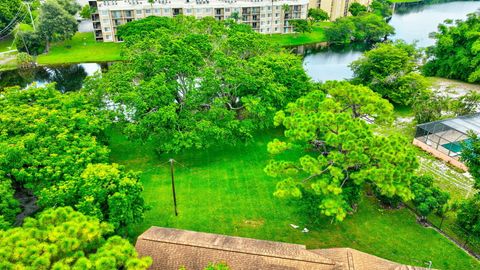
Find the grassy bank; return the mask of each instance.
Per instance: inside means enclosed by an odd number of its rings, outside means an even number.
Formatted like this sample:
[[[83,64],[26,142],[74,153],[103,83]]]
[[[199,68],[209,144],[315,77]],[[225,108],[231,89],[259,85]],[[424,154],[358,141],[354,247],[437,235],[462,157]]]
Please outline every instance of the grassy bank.
[[[478,269],[479,263],[434,230],[422,227],[417,223],[413,214],[407,210],[383,210],[372,197],[363,197],[357,212],[341,223],[331,224],[329,219],[320,218],[316,225],[307,222],[306,213],[298,211],[298,205],[275,198],[272,194],[275,188],[276,180],[266,176],[262,170],[269,157],[266,150],[266,145],[269,140],[280,135],[281,131],[269,131],[256,136],[254,142],[234,147],[219,147],[210,150],[190,151],[176,155],[157,155],[154,150],[156,146],[154,142],[145,144],[130,141],[113,129],[109,134],[112,161],[122,164],[131,170],[142,171],[141,180],[145,188],[144,195],[146,201],[152,208],[146,215],[144,222],[130,228],[130,235],[132,239],[151,226],[161,226],[295,243],[304,244],[311,248],[342,247],[350,247],[402,263],[423,266],[428,261],[432,261],[435,269]],[[173,207],[168,162],[169,157],[178,161],[176,168],[176,182],[179,216],[173,215]],[[301,229],[292,229],[290,223],[299,225]],[[300,232],[305,226],[309,229],[309,233]]]
[[[77,33],[71,40],[63,42],[54,43],[51,48],[48,54],[43,54],[37,57],[37,62],[41,65],[66,64],[69,63],[96,62],[105,62],[123,60],[120,54],[121,48],[121,43],[109,43],[97,42],[94,40],[93,33]]]
[[[268,37],[273,42],[283,47],[295,46],[311,44],[316,43],[327,42],[327,38],[326,38],[324,29],[331,23],[329,22],[323,22],[313,26],[312,32],[303,33],[287,34],[275,34]]]
[[[121,53],[121,43],[112,43],[96,42],[93,37],[93,33],[77,33],[70,41],[53,43],[48,54],[42,54],[37,57],[37,63],[41,65],[46,65],[67,64],[89,62],[105,62],[122,60]],[[272,41],[282,47],[295,46],[315,43],[326,42],[324,28],[330,23],[326,22],[315,25],[312,32],[308,33],[288,34],[276,34],[267,37]],[[0,52],[8,50],[8,47],[11,46],[13,39],[10,38],[0,41]],[[0,65],[0,69],[6,68],[2,65]],[[11,63],[8,68],[12,69]],[[15,68],[15,63],[12,67]]]
[[[10,35],[0,40],[0,53],[16,49],[15,46],[14,42],[13,44],[14,39],[13,36]]]

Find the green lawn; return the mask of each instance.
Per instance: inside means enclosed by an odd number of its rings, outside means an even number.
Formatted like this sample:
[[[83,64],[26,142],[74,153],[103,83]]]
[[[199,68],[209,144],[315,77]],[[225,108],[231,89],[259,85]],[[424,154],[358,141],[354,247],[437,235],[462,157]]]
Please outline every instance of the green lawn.
[[[13,50],[15,49],[15,45],[13,44],[13,40],[14,40],[13,36],[7,36],[7,37],[1,40],[0,41],[0,52],[4,52],[6,51]]]
[[[357,213],[338,224],[330,224],[330,219],[320,219],[318,226],[309,224],[304,216],[293,203],[273,197],[276,180],[268,177],[264,174],[263,169],[268,159],[266,143],[274,137],[280,135],[281,131],[269,131],[256,136],[254,142],[234,147],[219,147],[215,149],[190,151],[176,155],[157,155],[154,150],[156,146],[153,142],[144,144],[129,141],[118,132],[111,130],[109,134],[112,161],[125,165],[130,169],[143,172],[140,176],[145,188],[144,195],[147,202],[152,208],[146,215],[144,222],[130,228],[130,235],[132,239],[151,226],[169,227],[303,244],[311,248],[340,247],[350,247],[402,263],[425,266],[425,262],[432,260],[434,269],[478,269],[479,263],[436,232],[418,225],[413,214],[407,210],[382,210],[371,197],[363,197]],[[169,170],[167,161],[171,157],[179,162],[176,166],[176,184],[179,212],[179,216],[175,217],[173,210]],[[290,227],[291,222],[311,230],[308,234],[303,233]]]
[[[42,65],[89,62],[105,62],[122,60],[120,55],[121,45],[120,43],[111,43],[97,42],[94,40],[93,33],[77,33],[72,40],[52,44],[52,46],[49,53],[41,55],[37,58],[37,62]]]
[[[284,34],[275,34],[268,36],[272,41],[283,47],[303,45],[315,43],[327,42],[327,38],[326,38],[324,29],[331,23],[329,22],[323,22],[313,26],[312,32],[308,33]]]

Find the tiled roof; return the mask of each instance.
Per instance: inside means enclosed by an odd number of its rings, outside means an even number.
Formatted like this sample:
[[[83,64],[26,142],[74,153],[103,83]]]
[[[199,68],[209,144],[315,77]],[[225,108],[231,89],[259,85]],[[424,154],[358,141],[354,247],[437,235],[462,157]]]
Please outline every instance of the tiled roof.
[[[184,265],[188,270],[202,269],[212,262],[225,262],[232,270],[255,269],[265,269],[344,270],[401,270],[405,269],[418,270],[424,268],[399,268],[406,267],[362,252],[347,248],[307,250],[305,246],[301,245],[252,239],[166,228],[152,227],[137,238],[136,248],[140,255],[152,257],[154,262],[151,269],[176,270]]]

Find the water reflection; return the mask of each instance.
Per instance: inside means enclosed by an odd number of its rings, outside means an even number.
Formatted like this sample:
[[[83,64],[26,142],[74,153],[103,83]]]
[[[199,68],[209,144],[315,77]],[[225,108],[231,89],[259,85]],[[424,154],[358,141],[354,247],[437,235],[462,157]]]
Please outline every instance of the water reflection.
[[[55,82],[56,84],[56,88],[63,93],[79,90],[83,86],[83,82],[86,77],[95,74],[95,72],[104,70],[108,68],[108,64],[85,63],[83,64],[65,65],[59,66],[39,67],[30,69],[22,69],[0,72],[0,90],[6,87],[17,86],[24,88],[34,84],[38,86],[42,86],[48,83]]]
[[[304,68],[309,76],[315,81],[342,80],[351,78],[353,74],[348,65],[353,61],[359,58],[369,47],[364,44],[353,44],[353,45],[338,47],[327,46],[317,47],[311,47],[304,50],[304,60],[303,62]]]
[[[445,3],[431,4],[410,4],[401,6],[395,10],[395,13],[389,23],[395,28],[396,33],[391,39],[402,39],[410,43],[418,40],[418,47],[425,47],[433,45],[436,40],[429,38],[430,33],[437,31],[438,25],[447,19],[451,19],[454,21],[460,19],[465,19],[467,14],[475,12],[480,8],[480,1],[458,1]]]
[[[474,12],[480,8],[480,1],[457,1],[455,2],[432,4],[406,4],[398,6],[389,23],[395,27],[396,33],[391,39],[402,39],[410,43],[416,40],[419,47],[426,47],[434,44],[434,40],[429,38],[430,33],[436,31],[438,24],[447,19],[465,19],[467,14]],[[304,67],[308,75],[315,81],[338,80],[348,79],[352,77],[353,73],[349,67],[350,63],[358,59],[367,48],[363,46],[350,46],[343,48],[327,48],[322,46],[306,48],[301,47],[296,51],[304,56]]]

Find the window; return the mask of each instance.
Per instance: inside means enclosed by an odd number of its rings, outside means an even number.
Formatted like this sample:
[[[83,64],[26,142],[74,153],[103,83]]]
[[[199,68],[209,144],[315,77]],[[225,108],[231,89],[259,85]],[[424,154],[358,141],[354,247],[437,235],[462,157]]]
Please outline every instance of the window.
[[[230,8],[225,8],[225,12],[230,12]]]
[[[192,13],[192,9],[186,9],[186,13],[188,14]]]
[[[275,27],[275,32],[278,31],[278,27]]]
[[[151,10],[150,9],[146,9],[145,12],[146,14],[150,14],[151,12]]]
[[[275,13],[275,17],[279,17],[279,13]]]
[[[143,10],[136,10],[136,14],[138,15],[142,15],[143,14]]]
[[[109,27],[105,27],[104,30],[106,32],[110,32],[111,30],[111,28]]]
[[[169,8],[165,8],[164,10],[164,14],[169,14],[170,13],[170,9]]]
[[[208,13],[209,13],[213,10],[210,8],[205,8],[205,12]]]
[[[112,17],[115,18],[121,18],[121,11],[113,11],[112,13]]]
[[[103,24],[109,24],[110,23],[108,19],[103,19],[102,23],[103,21]]]
[[[197,14],[202,13],[202,9],[201,8],[197,8],[196,11]]]
[[[156,14],[160,14],[160,9],[156,8],[155,10],[154,8],[154,13]]]
[[[111,40],[111,35],[106,35],[106,39],[109,40]]]
[[[102,13],[100,14],[104,15],[108,15],[108,11],[106,10],[102,10]]]

